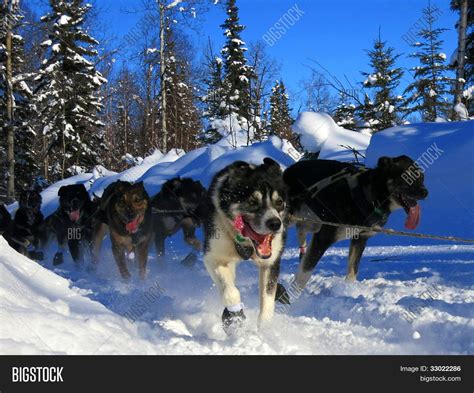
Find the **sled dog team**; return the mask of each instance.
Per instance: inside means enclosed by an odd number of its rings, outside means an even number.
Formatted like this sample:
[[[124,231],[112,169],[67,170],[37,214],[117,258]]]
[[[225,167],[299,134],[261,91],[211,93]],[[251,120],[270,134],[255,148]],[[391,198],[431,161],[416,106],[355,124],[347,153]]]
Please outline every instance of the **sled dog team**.
[[[393,210],[403,208],[407,215],[405,227],[415,229],[420,219],[421,210],[417,202],[427,197],[428,192],[423,183],[423,175],[412,159],[406,156],[394,157],[380,157],[376,168],[370,169],[351,164],[325,160],[307,160],[296,163],[283,172],[278,163],[267,157],[260,166],[241,161],[234,162],[215,175],[208,190],[197,181],[187,178],[175,178],[164,183],[160,192],[151,199],[146,191],[143,182],[135,183],[116,181],[107,187],[100,198],[91,199],[83,184],[62,186],[58,191],[59,206],[55,213],[45,219],[41,212],[41,195],[36,191],[26,191],[21,194],[17,211],[12,219],[4,206],[0,206],[0,232],[17,251],[34,259],[43,259],[41,248],[48,242],[50,234],[56,236],[58,249],[53,259],[54,266],[63,263],[66,244],[75,263],[79,265],[84,261],[84,250],[90,249],[91,259],[88,269],[93,271],[99,264],[101,244],[105,235],[109,232],[113,254],[121,275],[125,280],[131,276],[127,266],[130,259],[137,262],[140,278],[145,278],[150,244],[154,241],[158,263],[165,264],[165,239],[182,229],[185,241],[195,249],[182,261],[186,265],[192,265],[197,261],[196,251],[203,251],[206,269],[219,290],[225,308],[222,317],[223,329],[231,335],[243,325],[245,315],[239,291],[235,284],[237,263],[251,258],[259,270],[259,292],[260,300],[259,327],[272,320],[276,301],[289,304],[293,300],[278,280],[281,259],[289,225],[296,225],[300,250],[300,263],[292,285],[301,290],[305,287],[317,263],[331,245],[340,240],[351,238],[346,280],[356,280],[360,260],[368,239],[376,233],[356,229],[352,226],[384,226]],[[204,229],[204,246],[195,235],[195,230],[202,225]],[[307,248],[306,240],[308,232],[313,235]],[[324,222],[344,224],[339,226],[328,226]],[[405,181],[409,170],[410,182]]]

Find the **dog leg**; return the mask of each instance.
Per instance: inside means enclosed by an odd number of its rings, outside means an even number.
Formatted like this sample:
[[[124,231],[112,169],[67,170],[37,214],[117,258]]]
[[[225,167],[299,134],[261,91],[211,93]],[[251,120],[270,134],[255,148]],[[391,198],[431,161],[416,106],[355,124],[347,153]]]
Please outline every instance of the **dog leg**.
[[[60,265],[65,262],[64,261],[64,250],[66,242],[66,234],[65,232],[61,230],[57,235],[58,249],[54,256],[53,263],[54,267]]]
[[[92,262],[88,270],[92,271],[96,270],[99,259],[100,251],[103,240],[107,231],[107,225],[103,223],[98,223],[94,228],[94,232],[92,238]]]
[[[280,261],[278,260],[271,266],[263,266],[259,268],[259,281],[260,303],[260,313],[258,319],[258,326],[263,327],[271,321],[274,315],[275,303],[275,299],[280,268]]]
[[[303,257],[306,252],[307,246],[307,232],[304,226],[300,224],[296,224],[297,233],[299,248],[299,260],[301,261]]]
[[[148,258],[148,250],[150,241],[150,237],[137,245],[135,249],[136,251],[136,257],[138,262],[139,272],[139,276],[142,280],[146,279],[146,275],[147,271],[146,270]]]
[[[113,254],[118,267],[120,273],[123,279],[129,279],[131,275],[126,265],[125,252],[127,248],[125,244],[119,240],[122,238],[118,235],[114,236],[114,232],[111,232],[112,248]]]
[[[68,242],[69,249],[74,262],[76,265],[76,267],[83,263],[83,257],[81,252],[80,241],[75,239],[69,239]]]
[[[184,237],[185,242],[194,248],[198,252],[202,250],[202,247],[201,242],[197,239],[195,235],[195,231],[196,227],[195,227],[191,218],[187,219],[182,220],[182,224]]]
[[[243,305],[241,304],[240,293],[235,285],[235,276],[236,262],[218,261],[205,255],[204,261],[207,269],[212,279],[219,289],[225,308],[222,317],[222,321],[224,330],[228,335],[232,335],[242,326],[245,319],[245,315],[243,311]]]
[[[300,263],[295,278],[295,283],[299,289],[304,289],[311,276],[312,272],[319,261],[326,251],[334,241],[335,237],[335,233],[332,228],[328,229],[324,225],[320,232],[314,234],[307,252]]]
[[[349,254],[348,271],[347,269],[346,281],[356,281],[360,262],[363,252],[365,249],[368,238],[364,237],[360,237],[357,239],[352,239],[351,242]]]

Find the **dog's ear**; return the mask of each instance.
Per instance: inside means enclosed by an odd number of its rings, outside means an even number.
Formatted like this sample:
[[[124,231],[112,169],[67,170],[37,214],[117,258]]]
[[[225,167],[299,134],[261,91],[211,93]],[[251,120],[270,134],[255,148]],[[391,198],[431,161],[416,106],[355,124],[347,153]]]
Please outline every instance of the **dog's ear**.
[[[59,197],[64,196],[65,193],[67,189],[67,186],[62,186],[58,191],[58,195]]]
[[[268,171],[268,173],[280,175],[282,172],[280,165],[270,157],[267,157],[263,159],[264,163],[262,166],[265,171]]]
[[[393,159],[389,157],[383,156],[384,157],[380,157],[377,164],[377,168],[383,169],[387,169],[392,165],[393,161]]]
[[[245,174],[248,170],[250,167],[250,166],[247,162],[241,161],[237,161],[230,165],[229,169],[231,176],[235,174],[236,175],[241,174]]]

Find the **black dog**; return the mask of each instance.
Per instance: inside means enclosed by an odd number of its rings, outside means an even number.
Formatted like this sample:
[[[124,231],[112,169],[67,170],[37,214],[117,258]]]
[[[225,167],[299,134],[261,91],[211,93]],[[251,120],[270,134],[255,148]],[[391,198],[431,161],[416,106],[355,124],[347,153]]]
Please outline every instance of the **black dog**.
[[[410,229],[415,229],[420,217],[420,208],[416,201],[427,198],[428,192],[423,183],[425,177],[411,158],[404,156],[394,158],[381,157],[375,169],[360,168],[350,164],[326,160],[312,160],[299,162],[288,168],[284,174],[284,180],[289,189],[291,212],[298,224],[300,243],[309,231],[314,233],[308,252],[303,256],[294,283],[302,290],[307,283],[315,266],[328,248],[337,241],[351,239],[347,280],[356,280],[360,261],[368,239],[376,233],[371,231],[362,231],[349,227],[336,227],[318,224],[318,219],[330,222],[364,226],[385,225],[390,214],[396,209],[403,208],[408,216],[405,226]],[[284,294],[279,300],[286,301],[288,295]],[[283,290],[280,286],[278,296],[283,294]],[[306,218],[309,222],[305,223]]]
[[[206,195],[206,190],[199,181],[194,181],[189,178],[175,178],[164,183],[160,192],[152,199],[153,217],[153,228],[155,235],[155,244],[157,256],[160,263],[164,263],[165,249],[165,240],[176,233],[182,228],[185,242],[193,247],[195,251],[201,251],[202,247],[201,242],[195,237],[195,230],[201,225],[204,208],[203,205]],[[195,252],[191,252],[182,262],[188,266],[194,264],[197,258]]]
[[[4,235],[10,246],[17,251],[25,256],[29,256],[35,259],[43,259],[43,254],[39,250],[40,244],[44,238],[44,218],[41,212],[42,197],[39,192],[32,190],[30,191],[24,191],[20,194],[19,203],[19,207],[13,219],[3,218],[7,225]],[[34,246],[34,251],[28,252],[28,248]],[[5,217],[5,207],[1,216]]]
[[[72,257],[75,263],[79,264],[83,262],[83,246],[90,247],[92,242],[92,235],[96,210],[96,204],[92,202],[86,189],[83,184],[76,184],[61,187],[58,192],[60,206],[56,212],[47,218],[47,224],[56,236],[58,244],[58,250],[55,255],[53,261],[54,266],[61,265],[64,261],[64,247],[67,242]]]

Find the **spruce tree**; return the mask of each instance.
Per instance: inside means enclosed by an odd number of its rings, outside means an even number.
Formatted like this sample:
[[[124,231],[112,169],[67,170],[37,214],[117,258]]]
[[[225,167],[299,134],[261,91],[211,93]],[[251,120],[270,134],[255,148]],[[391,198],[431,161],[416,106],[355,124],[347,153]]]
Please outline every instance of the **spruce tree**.
[[[446,64],[446,56],[442,51],[443,41],[440,36],[447,29],[434,27],[436,18],[435,11],[437,10],[429,5],[423,12],[424,26],[417,34],[420,40],[412,45],[417,51],[409,56],[419,61],[419,65],[412,68],[414,80],[405,90],[405,94],[410,95],[407,99],[406,104],[411,106],[407,109],[408,113],[418,112],[422,115],[422,120],[430,122],[434,121],[439,117],[444,118],[448,117],[452,101],[448,96],[450,93],[453,79],[447,76],[450,67]]]
[[[283,81],[277,81],[272,89],[272,93],[270,97],[270,128],[269,135],[276,135],[287,140],[291,140],[294,136],[292,132],[291,127],[293,120],[290,114],[291,110],[289,106],[289,98]]]
[[[224,109],[226,116],[235,113],[248,122],[252,122],[253,118],[250,91],[250,79],[255,77],[254,70],[247,64],[247,60],[244,54],[247,50],[245,42],[242,41],[241,34],[245,27],[239,23],[238,8],[236,5],[236,0],[227,0],[227,18],[222,26],[226,40],[225,44],[221,52],[224,60],[224,75],[225,105]]]
[[[364,96],[364,101],[357,106],[355,110],[357,117],[357,129],[362,132],[369,133],[374,133],[379,127],[379,121],[377,118],[377,110],[373,102],[366,93]]]
[[[0,14],[2,25],[0,32],[0,89],[2,93],[0,97],[0,124],[2,131],[2,137],[0,143],[1,166],[6,165],[7,141],[7,130],[11,128],[13,135],[13,146],[14,168],[14,184],[17,191],[31,187],[34,177],[38,170],[37,159],[34,149],[34,142],[36,134],[30,124],[36,117],[35,108],[32,98],[32,93],[30,89],[33,75],[25,71],[24,54],[24,40],[21,34],[23,23],[22,12],[18,1],[13,1],[9,4],[5,3],[1,5]],[[11,71],[7,73],[7,61],[9,54],[7,53],[6,42],[8,30],[11,32],[11,51],[10,58],[12,63],[8,67]],[[11,107],[12,121],[8,122],[8,91],[11,91]],[[7,174],[6,166],[1,172]],[[9,84],[11,90],[7,89]]]
[[[44,161],[45,174],[57,178],[63,178],[76,172],[76,168],[85,169],[101,162],[101,157],[105,146],[101,129],[103,124],[97,116],[102,107],[99,91],[102,84],[107,82],[96,69],[93,60],[99,54],[95,48],[99,43],[84,30],[85,19],[92,6],[81,0],[50,0],[51,11],[41,19],[45,26],[49,28],[49,39],[42,44],[47,51],[38,78],[37,99],[38,105],[41,110],[42,130],[46,155],[53,159]]]
[[[344,93],[341,93],[339,102],[334,112],[333,117],[336,124],[346,129],[352,130],[356,131],[357,127],[355,116],[356,114],[356,107],[349,99]]]
[[[208,121],[208,125],[203,134],[198,137],[200,141],[206,144],[211,144],[217,142],[222,137],[213,125],[214,120],[222,120],[225,116],[225,94],[223,80],[223,62],[221,58],[213,55],[211,51],[207,67],[207,75],[209,75],[204,81],[206,88],[206,93],[202,100],[205,107],[204,116]]]
[[[179,44],[188,49],[190,45],[184,37],[177,34],[172,29],[168,29],[166,36],[167,79],[166,84],[168,90],[167,95],[168,99],[167,110],[169,137],[168,148],[179,148],[188,151],[194,149],[198,143],[197,135],[201,132],[202,126],[196,103],[196,91],[192,81],[191,72],[191,64],[185,51],[179,48]]]
[[[364,87],[372,98],[373,106],[370,110],[374,112],[373,131],[376,132],[393,126],[400,123],[402,116],[401,110],[403,102],[401,98],[396,92],[403,75],[403,70],[395,66],[396,60],[401,56],[394,54],[394,48],[388,47],[386,42],[382,40],[380,36],[375,41],[372,49],[367,51],[370,60],[371,72],[365,72],[361,73],[367,78],[364,82]]]

